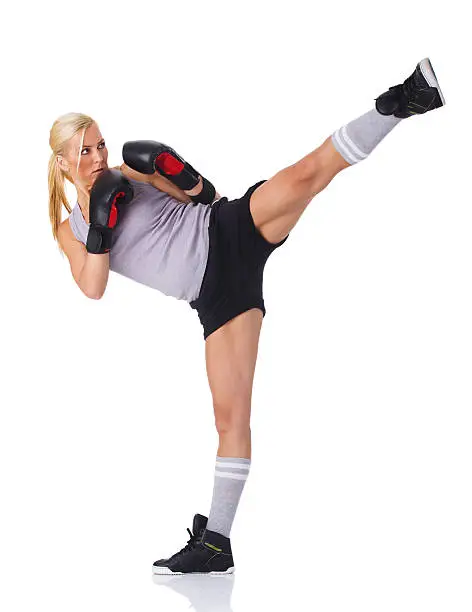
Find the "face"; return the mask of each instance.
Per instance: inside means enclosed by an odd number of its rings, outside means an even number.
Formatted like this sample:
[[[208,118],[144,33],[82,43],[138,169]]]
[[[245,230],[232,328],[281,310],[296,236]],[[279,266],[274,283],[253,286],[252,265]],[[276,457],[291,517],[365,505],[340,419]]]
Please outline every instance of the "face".
[[[89,193],[95,181],[103,170],[107,169],[108,151],[106,147],[105,142],[96,123],[93,123],[90,127],[85,130],[82,148],[80,149],[83,131],[82,129],[69,141],[63,156],[58,156],[58,162],[61,168],[69,173],[77,188]],[[79,160],[79,166],[77,171],[77,164]]]

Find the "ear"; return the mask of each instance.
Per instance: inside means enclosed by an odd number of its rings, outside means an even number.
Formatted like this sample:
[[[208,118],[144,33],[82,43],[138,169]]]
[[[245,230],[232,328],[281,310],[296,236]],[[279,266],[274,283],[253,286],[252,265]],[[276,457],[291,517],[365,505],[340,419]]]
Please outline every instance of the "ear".
[[[66,163],[61,155],[58,155],[56,159],[59,166],[62,170],[68,173],[69,173],[70,169],[69,170],[69,165]]]

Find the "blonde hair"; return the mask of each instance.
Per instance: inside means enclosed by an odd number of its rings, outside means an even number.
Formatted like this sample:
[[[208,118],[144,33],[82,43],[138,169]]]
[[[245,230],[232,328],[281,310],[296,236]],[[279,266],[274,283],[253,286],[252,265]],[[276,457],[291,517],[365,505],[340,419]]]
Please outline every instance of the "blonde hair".
[[[49,143],[52,150],[48,165],[49,215],[54,238],[58,243],[58,229],[61,222],[62,212],[62,206],[64,206],[69,214],[73,211],[66,197],[64,178],[73,184],[75,184],[69,173],[61,169],[56,160],[57,155],[63,156],[69,140],[82,130],[81,147],[80,145],[77,163],[77,171],[80,163],[80,158],[85,132],[95,121],[89,116],[81,113],[75,113],[71,112],[63,115],[55,120],[50,131]]]

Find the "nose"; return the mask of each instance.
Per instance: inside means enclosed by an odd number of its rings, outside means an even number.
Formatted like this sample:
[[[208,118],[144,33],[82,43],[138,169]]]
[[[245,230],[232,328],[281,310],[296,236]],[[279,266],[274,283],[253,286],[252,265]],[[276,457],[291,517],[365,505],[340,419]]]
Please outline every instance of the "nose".
[[[94,152],[93,162],[95,164],[99,163],[100,165],[104,162],[105,158],[104,150],[102,149],[95,149]]]

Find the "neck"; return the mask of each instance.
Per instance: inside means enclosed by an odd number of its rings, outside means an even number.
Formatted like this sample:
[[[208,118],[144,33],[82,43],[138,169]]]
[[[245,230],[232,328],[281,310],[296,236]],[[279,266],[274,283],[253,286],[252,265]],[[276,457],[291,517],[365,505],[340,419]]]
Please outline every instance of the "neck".
[[[89,223],[89,199],[86,198],[82,193],[78,191],[77,200],[83,216],[86,222]]]

